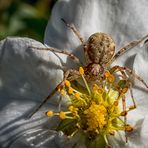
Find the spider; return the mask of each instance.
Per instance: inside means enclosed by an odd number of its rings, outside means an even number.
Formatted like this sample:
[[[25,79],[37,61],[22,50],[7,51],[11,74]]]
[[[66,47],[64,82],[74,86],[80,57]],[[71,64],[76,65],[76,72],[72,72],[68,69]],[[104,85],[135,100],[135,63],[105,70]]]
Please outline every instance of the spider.
[[[148,39],[148,35],[147,35],[140,39],[129,43],[125,46],[120,49],[116,54],[115,51],[115,43],[112,38],[108,35],[100,32],[92,34],[88,39],[89,40],[85,41],[73,24],[69,24],[63,19],[61,19],[65,24],[67,27],[71,29],[73,33],[77,36],[83,46],[83,48],[85,56],[86,64],[84,67],[84,72],[88,80],[101,82],[101,81],[104,77],[106,71],[108,71],[111,73],[120,72],[122,77],[125,79],[126,84],[130,89],[130,91],[134,106],[133,108],[137,108],[133,97],[132,88],[132,84],[130,80],[129,81],[129,76],[131,76],[137,79],[142,82],[145,86],[147,89],[148,87],[148,86],[143,79],[139,76],[132,70],[127,67],[122,67],[117,65],[110,68],[110,66],[116,59],[122,55],[127,51]],[[69,80],[76,79],[80,75],[78,70],[76,69],[69,69],[64,72],[64,77],[63,79],[57,86],[41,103],[30,115],[29,118],[33,116],[58,90],[58,88],[65,86],[64,82],[65,80]],[[52,51],[52,52],[64,54],[68,56],[74,61],[80,63],[81,63],[79,58],[78,58],[73,54],[65,50],[61,50],[56,48],[41,48],[31,47],[39,50],[43,50]],[[125,101],[123,98],[123,108],[125,108]]]

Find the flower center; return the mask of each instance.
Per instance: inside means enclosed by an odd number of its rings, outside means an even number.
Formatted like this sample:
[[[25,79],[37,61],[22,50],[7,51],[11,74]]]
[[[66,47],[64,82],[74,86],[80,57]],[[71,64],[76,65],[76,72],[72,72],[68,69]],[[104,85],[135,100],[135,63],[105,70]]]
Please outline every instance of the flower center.
[[[107,145],[109,145],[107,140],[107,136],[110,135],[114,135],[114,133],[118,131],[130,132],[134,129],[130,125],[126,123],[126,116],[128,112],[129,111],[135,108],[132,106],[127,109],[126,110],[125,95],[126,91],[127,93],[128,88],[124,84],[122,80],[118,82],[115,81],[115,77],[111,74],[108,72],[105,73],[105,77],[103,81],[101,83],[103,84],[94,84],[90,86],[87,82],[84,76],[84,71],[81,67],[79,72],[82,79],[84,83],[84,85],[79,84],[75,83],[71,83],[67,80],[64,81],[65,85],[63,88],[58,90],[60,94],[69,100],[69,104],[67,110],[67,111],[56,113],[50,112],[52,111],[47,112],[47,116],[51,117],[51,115],[58,115],[62,120],[58,128],[60,130],[61,130],[66,134],[72,136],[77,132],[81,132],[91,139],[96,139],[100,136],[103,137]],[[121,107],[119,102],[121,102],[123,106],[123,110]],[[122,88],[121,86],[122,83]]]
[[[103,129],[104,125],[107,123],[105,117],[106,119],[107,113],[107,112],[106,108],[102,105],[98,105],[94,102],[93,101],[89,108],[84,111],[84,113],[86,116],[87,123],[88,127],[88,131],[92,131],[97,129],[101,129],[99,130]]]

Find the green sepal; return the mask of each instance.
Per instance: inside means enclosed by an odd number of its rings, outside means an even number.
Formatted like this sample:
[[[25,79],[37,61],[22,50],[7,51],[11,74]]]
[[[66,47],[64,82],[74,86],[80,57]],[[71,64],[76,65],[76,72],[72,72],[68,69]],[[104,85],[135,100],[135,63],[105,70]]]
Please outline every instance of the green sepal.
[[[86,147],[89,148],[105,148],[106,147],[106,143],[104,137],[100,135],[98,135],[94,140],[90,139],[87,138],[86,141]]]

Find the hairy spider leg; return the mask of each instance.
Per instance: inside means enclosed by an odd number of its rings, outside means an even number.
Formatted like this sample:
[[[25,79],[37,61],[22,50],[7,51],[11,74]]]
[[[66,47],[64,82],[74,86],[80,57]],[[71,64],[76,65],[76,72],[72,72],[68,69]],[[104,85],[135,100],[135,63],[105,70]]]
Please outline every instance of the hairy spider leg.
[[[73,33],[77,36],[81,43],[82,43],[85,57],[85,61],[88,61],[86,60],[87,56],[87,42],[85,42],[85,41],[81,35],[80,34],[80,33],[73,24],[68,24],[62,17],[61,19],[65,24],[67,27],[71,29]]]
[[[123,108],[123,112],[125,112],[124,121],[126,127],[127,123],[127,119],[126,115],[128,112],[129,111],[134,110],[136,107],[135,99],[134,98],[132,88],[132,83],[129,79],[125,72],[124,73],[123,69],[121,69],[117,71],[121,72],[121,77],[125,80],[126,80],[128,84],[126,84],[126,87],[128,87],[130,91],[130,95],[133,103],[132,107],[131,105],[127,111],[126,108],[126,103],[125,96],[122,96],[122,102]],[[125,128],[125,136],[126,144],[128,141],[127,132]],[[112,70],[111,68],[112,73],[116,71],[117,69],[113,67]]]
[[[106,65],[109,65],[119,57],[125,53],[127,51],[133,48],[139,44],[147,39],[148,39],[148,35],[147,35],[142,38],[138,40],[134,41],[133,41],[129,43],[125,46],[120,49],[119,50],[114,56],[113,59]]]
[[[75,75],[79,75],[79,72],[77,70],[73,69],[71,69],[67,70],[64,74],[64,78],[56,87],[43,101],[39,104],[39,106],[27,117],[30,118],[38,111],[39,111],[40,108],[50,99],[51,99],[51,97],[55,95],[55,93],[59,90],[57,89],[61,88],[65,86],[64,82],[67,78],[68,80],[68,78],[70,74]]]
[[[31,47],[29,48],[33,48],[37,50],[45,50],[58,53],[64,54],[68,56],[75,62],[79,64],[83,65],[79,58],[77,57],[73,54],[66,50],[62,50],[55,48],[52,47],[48,48],[41,48],[35,47]]]
[[[85,41],[83,38],[80,34],[79,32],[73,24],[68,24],[62,17],[61,19],[65,24],[68,28],[69,27],[78,38],[83,45]]]
[[[134,78],[135,78],[141,82],[147,89],[148,87],[148,86],[144,80],[132,70],[131,69],[127,67],[122,67],[117,65],[113,67],[112,67],[110,71],[112,74],[112,72],[123,71],[127,72],[128,74]]]
[[[134,109],[136,108],[136,103],[134,97],[132,88],[132,84],[131,80],[129,80],[128,76],[126,74],[123,70],[120,70],[121,73],[124,80],[127,80],[128,83],[128,87],[130,91],[130,94],[133,104],[132,108],[129,110]]]

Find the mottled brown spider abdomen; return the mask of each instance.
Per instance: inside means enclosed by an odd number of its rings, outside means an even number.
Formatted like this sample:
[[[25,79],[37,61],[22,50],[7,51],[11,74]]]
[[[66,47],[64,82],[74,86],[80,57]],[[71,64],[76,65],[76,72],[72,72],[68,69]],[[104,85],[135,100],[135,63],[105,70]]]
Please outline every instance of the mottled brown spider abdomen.
[[[88,40],[87,43],[87,48],[86,48],[89,60],[93,63],[101,64],[105,64],[109,62],[112,58],[114,56],[115,50],[115,44],[112,38],[108,35],[104,33],[96,33],[92,35],[91,35]]]

